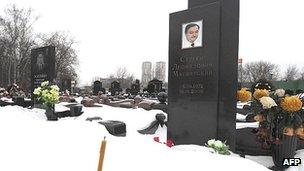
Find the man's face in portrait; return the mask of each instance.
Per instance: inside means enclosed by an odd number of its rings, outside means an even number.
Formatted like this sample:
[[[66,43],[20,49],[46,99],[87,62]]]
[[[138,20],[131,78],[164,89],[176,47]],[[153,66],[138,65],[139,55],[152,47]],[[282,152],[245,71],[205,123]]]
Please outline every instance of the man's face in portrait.
[[[42,54],[38,54],[37,60],[36,64],[39,70],[42,70],[44,67],[45,63],[44,62],[44,58]]]
[[[195,26],[191,27],[187,30],[186,35],[186,39],[191,43],[193,43],[198,37],[199,30],[198,26]]]

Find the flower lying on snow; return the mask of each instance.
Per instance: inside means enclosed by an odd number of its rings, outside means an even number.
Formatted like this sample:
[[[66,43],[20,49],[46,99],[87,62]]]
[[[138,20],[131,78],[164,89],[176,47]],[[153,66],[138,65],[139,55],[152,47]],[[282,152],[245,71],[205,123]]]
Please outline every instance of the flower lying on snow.
[[[208,141],[206,145],[208,147],[213,149],[216,153],[226,155],[230,155],[229,148],[230,147],[226,145],[225,142],[223,142],[219,140],[212,139]]]
[[[156,142],[160,143],[165,144],[169,147],[170,147],[170,148],[174,146],[174,144],[173,140],[169,139],[168,138],[166,142],[160,142],[160,141],[159,137],[155,137],[152,139]]]

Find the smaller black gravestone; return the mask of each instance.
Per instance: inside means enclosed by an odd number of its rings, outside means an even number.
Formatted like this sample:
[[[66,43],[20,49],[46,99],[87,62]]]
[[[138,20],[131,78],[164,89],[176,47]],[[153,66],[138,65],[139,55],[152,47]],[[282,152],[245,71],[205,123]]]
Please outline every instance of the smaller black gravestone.
[[[39,87],[43,81],[48,81],[53,82],[55,78],[55,47],[51,46],[47,46],[45,47],[37,48],[31,50],[31,92],[33,92],[35,88]]]
[[[159,80],[155,79],[154,79],[150,81],[149,81],[147,89],[146,89],[149,93],[150,94],[156,93],[156,94],[162,91],[163,91],[162,86],[163,82]]]
[[[140,84],[139,80],[136,80],[134,84],[131,85],[131,89],[129,91],[131,94],[132,95],[134,96],[139,94],[138,93],[140,92]]]
[[[102,87],[102,82],[98,81],[94,81],[93,86],[93,93],[94,95],[98,95],[98,94],[100,91],[104,93],[102,94],[105,94],[105,88]]]
[[[110,91],[112,96],[113,96],[121,92],[122,92],[122,90],[120,86],[120,83],[117,81],[113,81],[111,84],[111,86],[109,90]]]
[[[64,91],[67,90],[70,92],[71,92],[71,79],[65,79],[61,81],[61,85],[60,90]]]
[[[156,86],[152,83],[149,83],[146,90],[149,94],[155,93],[156,92],[155,87]]]

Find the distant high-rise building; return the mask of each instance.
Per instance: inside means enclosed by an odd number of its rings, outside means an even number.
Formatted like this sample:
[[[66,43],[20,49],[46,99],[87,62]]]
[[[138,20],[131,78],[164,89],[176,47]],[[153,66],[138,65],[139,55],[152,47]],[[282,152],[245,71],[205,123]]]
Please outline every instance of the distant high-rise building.
[[[141,81],[143,86],[146,87],[148,83],[152,78],[152,63],[147,61],[145,62],[143,62],[142,67],[142,79]]]
[[[159,80],[165,82],[166,76],[166,63],[162,61],[158,62],[156,62],[155,68],[153,69],[155,69],[154,73],[155,75],[154,77]]]

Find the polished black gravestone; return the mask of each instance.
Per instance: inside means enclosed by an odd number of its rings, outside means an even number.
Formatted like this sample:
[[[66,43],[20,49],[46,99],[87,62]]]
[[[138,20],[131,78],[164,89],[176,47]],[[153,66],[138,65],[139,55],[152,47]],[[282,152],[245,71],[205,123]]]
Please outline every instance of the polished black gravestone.
[[[104,95],[106,93],[105,88],[102,87],[102,82],[98,81],[94,81],[93,86],[93,93],[95,96],[99,94],[98,93],[101,91]]]
[[[134,96],[138,94],[140,91],[140,83],[138,79],[136,79],[135,83],[132,84],[130,90],[129,89],[130,94]]]
[[[236,107],[237,71],[238,33],[238,4],[229,4],[230,0],[224,3],[221,1],[213,1],[211,2],[202,0],[197,3],[190,0],[189,5],[192,9],[170,14],[170,21],[169,59],[168,112],[168,138],[171,138],[175,144],[204,144],[210,139],[219,139],[228,143],[230,149],[234,151],[235,145],[235,119]],[[195,45],[187,46],[187,37],[185,33],[188,25],[193,23],[199,25],[198,40]],[[194,7],[196,4],[201,6]],[[223,17],[224,14],[228,16]]]
[[[159,80],[154,78],[154,79],[148,82],[147,88],[144,89],[144,91],[147,91],[150,95],[154,93],[155,94],[160,93],[158,92],[164,91],[162,88],[163,82]]]
[[[150,83],[147,84],[154,84],[155,86],[155,93],[158,93],[162,91],[163,89],[162,90],[163,82],[157,79],[154,79],[148,82]]]
[[[113,96],[120,93],[121,91],[122,93],[122,87],[121,89],[120,84],[118,81],[114,81],[111,83],[111,87],[109,88],[109,92],[110,91],[112,96]]]
[[[39,87],[42,82],[44,81],[48,81],[53,82],[55,78],[55,47],[51,46],[47,46],[45,47],[37,48],[31,50],[31,87],[32,93],[35,88]]]
[[[71,92],[71,79],[63,79],[61,82],[60,86],[60,90],[64,91],[67,90],[70,92]]]

